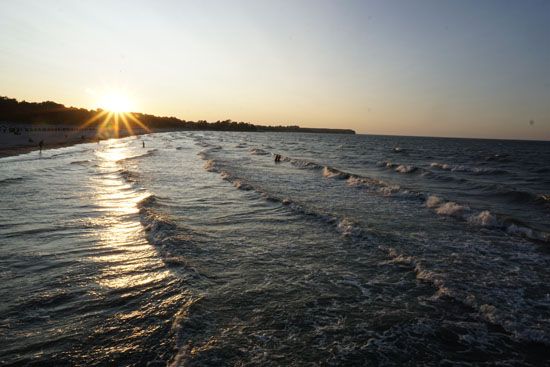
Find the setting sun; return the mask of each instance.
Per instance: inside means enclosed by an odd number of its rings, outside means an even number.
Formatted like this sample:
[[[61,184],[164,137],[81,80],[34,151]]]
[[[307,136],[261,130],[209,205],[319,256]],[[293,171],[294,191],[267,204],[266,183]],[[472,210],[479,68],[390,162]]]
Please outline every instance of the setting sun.
[[[126,95],[116,92],[111,92],[102,96],[98,104],[101,108],[115,113],[130,112],[133,106],[130,100]]]
[[[94,125],[97,129],[97,137],[102,139],[109,138],[116,138],[123,136],[138,134],[151,131],[147,125],[140,121],[137,114],[131,112],[135,107],[133,102],[126,93],[111,89],[102,94],[98,94],[94,91],[90,89],[90,93],[96,97],[96,105],[98,109],[84,122],[80,125],[79,129],[84,129]]]

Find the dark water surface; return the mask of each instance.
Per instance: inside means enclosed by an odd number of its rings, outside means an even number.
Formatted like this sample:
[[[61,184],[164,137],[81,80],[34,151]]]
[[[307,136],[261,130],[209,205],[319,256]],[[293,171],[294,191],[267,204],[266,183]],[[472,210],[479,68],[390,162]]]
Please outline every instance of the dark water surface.
[[[0,159],[0,365],[69,365],[73,366],[224,365],[545,365],[550,357],[550,157],[550,143],[536,142],[307,134],[176,132],[144,136],[146,149],[134,138],[87,144]],[[273,154],[282,154],[281,163],[273,163]]]

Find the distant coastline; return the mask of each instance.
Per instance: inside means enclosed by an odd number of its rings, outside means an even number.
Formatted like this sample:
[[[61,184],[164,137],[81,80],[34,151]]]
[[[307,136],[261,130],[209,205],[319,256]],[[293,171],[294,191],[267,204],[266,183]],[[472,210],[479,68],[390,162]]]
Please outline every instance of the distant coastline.
[[[315,133],[332,134],[355,134],[355,131],[346,129],[304,128],[297,126],[266,126],[228,120],[223,121],[209,122],[204,120],[194,121],[188,121],[172,117],[161,117],[153,115],[140,113],[121,113],[113,115],[103,110],[89,110],[81,108],[67,107],[61,104],[49,101],[39,103],[22,101],[6,97],[0,97],[0,157],[20,154],[39,149],[39,143],[43,142],[43,149],[49,149],[89,142],[94,142],[111,138],[119,138],[150,133],[184,130],[227,131]]]
[[[43,102],[28,102],[6,97],[0,97],[0,124],[9,124],[56,125],[66,125],[79,127],[105,111],[101,110],[88,110],[83,108],[67,107],[61,104],[49,101]],[[347,129],[315,128],[306,128],[296,125],[280,126],[267,126],[244,122],[239,122],[228,120],[209,122],[205,120],[189,121],[173,117],[164,117],[141,113],[132,112],[127,115],[132,115],[149,129],[198,130],[230,131],[285,132],[318,133],[345,134],[355,134],[355,130]],[[97,127],[103,122],[99,119],[87,125],[87,127]]]

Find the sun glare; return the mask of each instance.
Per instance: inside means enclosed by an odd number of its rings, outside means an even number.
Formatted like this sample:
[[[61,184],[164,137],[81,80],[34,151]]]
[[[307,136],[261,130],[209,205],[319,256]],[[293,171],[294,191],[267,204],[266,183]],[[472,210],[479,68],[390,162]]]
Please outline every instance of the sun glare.
[[[97,130],[97,139],[118,138],[124,136],[146,133],[151,131],[148,126],[139,120],[139,114],[131,112],[135,107],[126,94],[115,91],[110,91],[97,98],[97,113],[82,124],[79,129],[89,128],[93,125]]]
[[[101,108],[111,112],[118,113],[130,112],[132,108],[132,103],[128,97],[119,93],[113,92],[104,95],[99,101],[99,105]]]

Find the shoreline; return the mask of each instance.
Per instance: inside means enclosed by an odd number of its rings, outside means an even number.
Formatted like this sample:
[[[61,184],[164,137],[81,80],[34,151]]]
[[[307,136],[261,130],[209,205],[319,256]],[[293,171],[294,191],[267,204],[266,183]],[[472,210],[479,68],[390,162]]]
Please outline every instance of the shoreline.
[[[13,147],[5,148],[0,148],[0,158],[4,158],[29,153],[40,150],[38,146],[17,146]],[[97,141],[93,139],[87,139],[80,141],[66,142],[54,143],[44,146],[42,150],[56,149],[75,145],[80,144],[89,143]]]
[[[49,143],[44,145],[42,150],[54,149],[71,146],[79,144],[90,143],[97,142],[97,136],[95,133],[92,135],[84,136],[74,139]],[[0,147],[0,158],[2,158],[24,154],[40,150],[38,144],[32,145],[16,145],[8,147]],[[117,138],[105,138],[101,140],[118,139],[125,138],[131,136],[137,136],[170,131],[234,131],[232,130],[199,130],[177,129],[156,129],[156,131],[144,132],[131,134],[123,133]],[[270,132],[281,133],[302,133],[306,134],[310,133],[325,134],[331,134],[331,131],[321,131],[325,129],[303,129],[303,131],[270,131],[266,130],[258,131],[243,131],[241,132],[262,133]],[[61,139],[61,136],[55,136],[55,139]],[[50,137],[45,137],[46,141],[52,138]],[[43,137],[41,137],[34,139],[35,141]]]
[[[5,148],[0,148],[0,158],[4,158],[33,152],[34,151],[39,151],[40,149],[38,145],[34,145],[32,146],[17,146]],[[53,149],[63,148],[80,144],[93,143],[97,143],[97,138],[87,138],[71,141],[53,143],[45,145],[42,149],[43,151]],[[136,136],[136,137],[147,134],[136,134],[134,135],[127,135],[116,138],[103,139],[99,141],[105,141],[113,139],[119,139],[126,138],[130,136]]]

